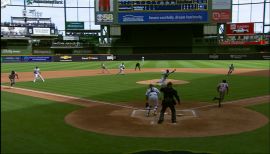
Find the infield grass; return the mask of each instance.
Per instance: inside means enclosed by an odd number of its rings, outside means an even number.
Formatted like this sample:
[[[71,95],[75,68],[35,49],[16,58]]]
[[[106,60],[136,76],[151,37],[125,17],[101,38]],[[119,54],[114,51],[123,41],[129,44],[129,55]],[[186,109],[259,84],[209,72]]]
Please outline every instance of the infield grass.
[[[111,75],[101,76],[75,77],[52,79],[46,79],[46,82],[18,82],[15,86],[31,89],[44,91],[56,93],[83,98],[102,101],[123,103],[128,102],[143,102],[145,99],[145,92],[148,86],[135,83],[138,81],[156,79],[160,78],[160,73],[144,73],[142,74]],[[170,79],[184,80],[191,83],[173,86],[177,89],[181,97],[182,101],[198,101],[211,102],[212,98],[217,95],[216,88],[217,84],[225,78],[228,82],[230,87],[229,91],[229,95],[225,97],[225,101],[238,99],[259,96],[269,94],[269,78],[267,77],[246,76],[230,75],[232,76],[208,74],[179,73],[175,73],[170,76]]]
[[[58,103],[51,101],[15,94],[5,92],[1,92],[1,153],[36,153],[50,153],[48,154],[57,153],[74,153],[78,154],[87,153],[131,153],[141,151],[153,150],[170,151],[190,151],[197,152],[220,153],[229,153],[233,154],[237,153],[254,154],[262,153],[266,154],[270,152],[269,147],[269,123],[262,127],[253,131],[232,135],[228,135],[213,137],[174,138],[154,138],[132,137],[124,137],[99,134],[78,129],[65,124],[64,119],[65,115],[73,111],[82,108],[77,106],[68,104]],[[268,117],[269,117],[269,103],[267,103],[248,107],[251,109],[261,113]]]

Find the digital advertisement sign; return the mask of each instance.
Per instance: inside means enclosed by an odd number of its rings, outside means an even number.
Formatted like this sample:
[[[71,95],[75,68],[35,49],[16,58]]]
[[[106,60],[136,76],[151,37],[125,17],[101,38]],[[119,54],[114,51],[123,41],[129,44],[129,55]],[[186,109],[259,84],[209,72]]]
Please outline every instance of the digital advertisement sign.
[[[229,35],[250,35],[254,34],[254,23],[229,23],[231,24],[227,24],[226,27],[227,27],[226,30],[226,34]]]
[[[148,12],[155,11],[189,11],[204,10],[208,10],[208,0],[162,0],[139,0],[141,1],[133,0],[118,0],[118,11],[129,11],[127,12],[140,11]]]
[[[95,3],[95,12],[96,24],[112,24],[114,21],[114,13],[113,15],[114,7],[114,0],[96,0]]]
[[[165,0],[143,0],[139,1],[133,0],[118,0],[117,8],[118,12],[118,24],[135,24],[140,23],[138,24],[159,23],[208,23],[208,11],[209,7],[208,4],[208,0],[169,0],[171,1]]]
[[[222,23],[231,22],[232,18],[232,10],[231,6],[232,8],[231,2],[232,4],[232,0],[212,0],[212,22],[215,23]]]

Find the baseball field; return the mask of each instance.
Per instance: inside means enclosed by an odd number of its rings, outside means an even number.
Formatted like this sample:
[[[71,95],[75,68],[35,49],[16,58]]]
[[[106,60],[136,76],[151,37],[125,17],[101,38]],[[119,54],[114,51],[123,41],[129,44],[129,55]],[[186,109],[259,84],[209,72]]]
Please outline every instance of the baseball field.
[[[134,71],[136,61],[124,61],[126,67],[124,75],[118,74],[118,67],[123,61],[109,61],[104,62],[110,73],[102,73],[101,62],[79,62],[23,63],[2,63],[1,72],[1,153],[110,153],[240,153],[248,153],[252,154],[263,153],[270,153],[269,130],[270,97],[269,92],[270,76],[269,72],[270,62],[265,60],[223,60],[215,61],[201,60],[147,61],[141,62],[141,70]],[[177,113],[177,124],[171,124],[169,108],[166,113],[164,123],[157,124],[158,116],[146,117],[144,109],[145,103],[145,93],[149,83],[153,83],[158,80],[166,69],[177,71],[169,76],[169,80],[173,82],[173,87],[178,91],[181,101],[181,105],[176,105]],[[229,87],[229,92],[226,96],[221,108],[219,108],[217,102],[212,100],[214,96],[218,96],[216,89],[217,85],[224,79],[228,81]],[[8,75],[12,69],[20,75],[15,86],[10,89]],[[41,70],[41,74],[45,79],[45,83],[40,80],[33,82],[33,70],[37,65]],[[229,65],[233,63],[236,68],[231,75],[227,75]]]

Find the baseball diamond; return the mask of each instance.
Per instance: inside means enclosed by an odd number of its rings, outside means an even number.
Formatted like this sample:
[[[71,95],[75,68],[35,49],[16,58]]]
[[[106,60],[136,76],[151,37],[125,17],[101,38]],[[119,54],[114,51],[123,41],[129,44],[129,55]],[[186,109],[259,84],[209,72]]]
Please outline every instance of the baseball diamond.
[[[1,154],[113,154],[270,154],[270,85],[270,8],[270,0],[125,0],[1,0]]]
[[[185,101],[178,107],[177,111],[178,123],[175,125],[170,125],[168,118],[169,118],[168,114],[165,120],[167,120],[166,124],[161,126],[157,125],[157,116],[145,117],[143,106],[144,104],[139,102],[121,103],[111,103],[102,101],[96,101],[89,99],[83,99],[79,97],[74,97],[63,95],[59,95],[48,92],[38,92],[42,89],[41,87],[36,90],[29,90],[22,88],[13,88],[11,89],[2,85],[1,90],[53,100],[68,103],[86,106],[87,108],[70,113],[65,118],[65,122],[68,124],[81,129],[100,133],[120,136],[163,137],[198,137],[213,136],[229,134],[235,134],[256,129],[268,123],[268,119],[260,114],[243,108],[243,105],[245,106],[249,104],[266,102],[269,100],[269,96],[263,97],[258,97],[255,99],[247,99],[245,103],[239,106],[236,100],[234,103],[224,102],[224,108],[219,111],[215,104],[210,105],[206,102],[196,102]],[[59,78],[84,76],[92,76],[101,75],[99,70],[83,70],[79,71],[62,71],[64,72],[58,71],[58,76],[53,72],[44,72],[47,79],[52,78]],[[195,73],[202,72],[210,74],[222,74],[226,73],[226,69],[180,68],[176,68],[177,72],[188,73]],[[260,71],[262,76],[268,76],[268,70],[252,69],[243,69],[239,68],[235,73],[241,76],[260,75],[255,72]],[[27,81],[32,80],[28,72],[22,73],[23,81]],[[159,72],[161,69],[156,69],[144,68],[143,73],[154,72]],[[141,74],[131,69],[126,69],[126,72],[132,75],[132,73]],[[6,73],[3,72],[2,81],[6,80]],[[117,74],[117,69],[109,71]],[[192,84],[188,82],[184,81],[185,84]],[[228,118],[234,120],[227,121]],[[230,128],[225,127],[230,124]],[[157,80],[148,80],[152,82]],[[177,80],[170,80],[176,82],[177,84]],[[160,128],[167,128],[164,130]],[[141,83],[139,81],[135,83]]]
[[[2,83],[1,88],[4,115],[10,111],[17,112],[16,110],[9,107],[12,103],[17,106],[19,102],[24,102],[21,107],[24,108],[27,103],[29,107],[21,112],[33,112],[29,116],[38,118],[40,122],[32,131],[35,132],[43,128],[42,119],[49,121],[58,123],[51,126],[47,124],[48,133],[59,127],[66,133],[63,137],[73,136],[72,130],[86,130],[76,135],[83,140],[85,135],[94,140],[93,134],[106,137],[102,144],[106,144],[106,140],[114,136],[126,142],[134,143],[133,138],[142,137],[139,142],[144,142],[144,140],[153,140],[160,146],[164,144],[161,138],[166,139],[166,142],[173,140],[177,141],[174,150],[183,150],[185,146],[191,146],[184,142],[192,143],[191,151],[210,152],[205,148],[196,148],[196,143],[203,137],[205,142],[221,142],[220,139],[230,137],[234,140],[233,143],[223,142],[227,144],[237,144],[238,138],[252,132],[256,132],[269,126],[269,118],[261,113],[251,110],[250,106],[265,106],[262,108],[267,109],[265,105],[269,105],[269,97],[266,83],[269,82],[269,68],[262,66],[265,64],[258,61],[258,68],[237,68],[231,76],[227,77],[229,84],[238,84],[231,87],[230,95],[226,96],[221,108],[211,100],[216,91],[212,91],[216,85],[214,81],[218,81],[227,75],[227,68],[191,68],[180,68],[176,65],[176,72],[167,80],[174,82],[182,100],[180,105],[176,105],[177,124],[171,124],[170,119],[170,111],[167,110],[163,124],[157,124],[159,113],[155,116],[151,114],[152,109],[149,117],[145,116],[144,102],[143,98],[147,85],[141,84],[142,81],[148,84],[156,81],[160,77],[160,73],[164,68],[144,68],[140,71],[135,71],[133,67],[133,61],[125,62],[127,69],[125,69],[126,76],[115,76],[118,72],[117,63],[113,62],[108,63],[110,74],[100,72],[99,65],[86,63],[90,65],[98,66],[96,69],[84,70],[68,70],[62,71],[55,68],[47,70],[53,63],[41,64],[42,68],[42,73],[47,82],[38,81],[33,83],[33,72],[21,72],[27,67],[22,67],[16,72],[21,76],[13,88],[9,88],[8,83],[8,73],[1,73],[1,79]],[[57,110],[50,109],[43,110],[40,105],[50,100],[60,103],[48,103],[54,106],[57,105]],[[144,149],[155,149],[156,145],[151,145],[144,148],[135,147],[125,151],[136,151]],[[20,64],[4,64],[3,71],[9,67],[14,68]],[[32,102],[22,100],[23,95],[34,97]],[[69,68],[79,66],[71,63],[63,63],[61,69],[65,65]],[[96,151],[109,153],[111,152],[91,146]],[[158,61],[145,62],[145,67],[149,64],[158,63]],[[25,113],[25,122],[32,119]],[[249,136],[250,142],[253,142],[257,138]],[[32,109],[40,111],[37,113],[31,110],[30,106],[37,106]],[[16,128],[17,132],[24,131],[19,129],[24,127],[28,124],[24,124],[25,126]],[[210,151],[217,151],[221,147],[215,144],[216,149]],[[9,96],[6,92],[13,93],[14,98]],[[60,147],[62,143],[58,143],[52,142]],[[61,108],[68,108],[64,113]],[[117,142],[114,146],[121,147]],[[108,89],[104,87],[115,87],[112,89]],[[18,115],[16,113],[10,116],[13,117]],[[73,126],[67,130],[66,126]],[[109,67],[115,64],[116,68]],[[182,144],[180,149],[178,142]],[[109,80],[116,80],[113,83]],[[179,85],[176,82],[182,81]],[[263,136],[268,132],[264,131]],[[168,61],[168,63],[173,63],[173,61]],[[244,61],[240,63],[244,66]],[[87,64],[83,62],[81,66]],[[19,100],[12,100],[17,98],[18,96]],[[50,111],[51,116],[47,116]],[[28,66],[30,71],[32,67]],[[37,102],[36,99],[42,99]],[[64,104],[70,104],[70,107]],[[48,146],[52,143],[46,143]],[[60,117],[56,116],[61,113]]]

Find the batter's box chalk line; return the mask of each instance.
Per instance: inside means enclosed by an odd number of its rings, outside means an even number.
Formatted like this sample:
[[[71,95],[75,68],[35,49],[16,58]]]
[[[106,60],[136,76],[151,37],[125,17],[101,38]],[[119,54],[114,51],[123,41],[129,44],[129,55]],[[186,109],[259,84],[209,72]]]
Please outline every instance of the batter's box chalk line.
[[[139,118],[145,120],[150,121],[150,124],[157,124],[158,119],[160,115],[159,111],[155,116],[153,109],[150,109],[150,112],[148,116],[148,110],[144,109],[134,109],[131,114],[131,117]],[[185,109],[183,110],[176,110],[176,116],[178,117],[177,120],[182,120],[186,119],[193,118],[197,117],[196,111],[191,109]],[[164,120],[169,120],[171,119],[171,115],[170,110],[167,109],[167,112],[165,112]]]

